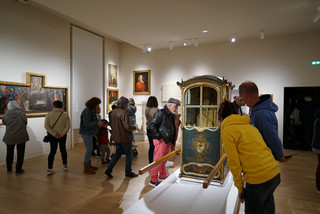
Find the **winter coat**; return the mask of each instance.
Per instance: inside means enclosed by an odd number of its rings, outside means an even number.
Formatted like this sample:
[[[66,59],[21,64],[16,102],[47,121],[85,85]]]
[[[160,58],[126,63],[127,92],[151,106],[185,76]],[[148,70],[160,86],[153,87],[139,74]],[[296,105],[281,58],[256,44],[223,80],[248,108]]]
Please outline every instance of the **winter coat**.
[[[151,122],[149,126],[151,132],[154,139],[158,139],[159,140],[163,138],[163,139],[167,145],[171,142],[174,143],[176,138],[175,118],[174,114],[171,113],[167,107],[166,105],[163,109],[159,110],[155,113]]]
[[[88,107],[87,107],[82,111],[81,115],[80,128],[80,134],[91,135],[97,135],[98,133],[98,120],[96,112],[92,109]]]
[[[320,150],[320,109],[318,110],[317,110],[314,116],[315,121],[314,122],[313,136],[312,143],[312,148],[319,150]]]
[[[11,109],[13,110],[9,110],[3,115],[2,122],[6,127],[5,135],[4,136],[3,140],[7,145],[11,145],[24,143],[28,141],[30,139],[29,138],[26,127],[27,123],[27,118],[25,114],[25,113],[18,109]]]
[[[272,98],[271,95],[264,95],[260,97],[260,101],[252,108],[250,119],[250,124],[254,125],[260,132],[264,140],[267,145],[271,150],[273,155],[276,160],[279,160],[283,158],[283,149],[281,141],[278,134],[278,122],[275,114],[278,110],[278,106],[272,102]]]
[[[137,110],[135,105],[128,105],[128,106],[127,110],[126,110],[129,117],[129,119],[136,118],[135,114]]]
[[[50,112],[48,113],[45,119],[45,123],[44,126],[48,133],[49,132],[52,136],[56,136],[56,134],[58,134],[62,137],[67,133],[70,128],[70,121],[69,117],[67,113],[63,113],[63,109],[61,108],[55,108]],[[62,114],[60,117],[61,112]],[[54,124],[54,128],[53,126]]]
[[[111,128],[111,136],[112,140],[116,143],[128,143],[132,141],[132,131],[136,129],[136,127],[135,126],[131,126],[127,112],[123,109],[121,108],[117,108],[113,110],[112,111],[112,112],[109,119],[109,124]]]

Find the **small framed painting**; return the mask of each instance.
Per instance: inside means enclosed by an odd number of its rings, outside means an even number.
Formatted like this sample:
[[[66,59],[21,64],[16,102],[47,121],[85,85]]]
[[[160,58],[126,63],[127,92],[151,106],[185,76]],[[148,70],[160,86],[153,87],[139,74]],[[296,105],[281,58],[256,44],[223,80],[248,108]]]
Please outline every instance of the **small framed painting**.
[[[108,113],[112,110],[111,106],[115,104],[116,104],[116,103],[119,98],[119,89],[107,89],[107,113]]]
[[[108,67],[108,80],[109,84],[107,84],[111,87],[117,87],[117,65],[115,65],[109,64]]]
[[[150,93],[151,84],[150,79],[150,70],[140,70],[138,71],[133,71],[133,94],[140,95],[149,95]]]

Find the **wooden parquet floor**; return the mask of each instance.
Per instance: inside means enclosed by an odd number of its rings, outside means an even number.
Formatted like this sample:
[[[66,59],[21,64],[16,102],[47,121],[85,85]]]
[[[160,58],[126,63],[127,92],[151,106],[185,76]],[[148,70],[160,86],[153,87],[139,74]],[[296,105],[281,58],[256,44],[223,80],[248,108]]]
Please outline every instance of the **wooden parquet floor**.
[[[110,179],[105,178],[103,174],[106,166],[100,166],[100,158],[92,158],[92,163],[99,167],[96,175],[84,175],[82,165],[85,150],[83,144],[76,144],[75,148],[68,150],[68,159],[69,171],[64,173],[59,152],[57,153],[54,165],[56,173],[51,176],[46,176],[47,162],[47,155],[26,160],[24,163],[25,174],[17,176],[14,173],[7,175],[5,166],[0,166],[0,214],[39,214],[43,213],[50,214],[66,213],[73,214],[79,214],[86,213],[94,214],[107,213],[113,214],[122,213],[140,199],[152,189],[148,184],[150,177],[148,172],[134,179],[125,178],[124,170],[125,160],[124,155],[118,162],[113,172],[114,178]],[[316,194],[315,183],[316,155],[311,152],[298,151],[299,154],[294,157],[290,162],[284,164],[280,164],[282,181],[275,193],[275,197],[277,213],[282,214],[316,214],[320,214],[320,194]],[[137,142],[139,154],[133,161],[133,171],[136,172],[141,168],[148,164],[147,151],[149,146],[147,142]],[[169,173],[173,172],[179,167],[180,159],[179,155],[171,159],[175,164],[173,168],[168,168]],[[286,151],[292,153],[295,151]]]

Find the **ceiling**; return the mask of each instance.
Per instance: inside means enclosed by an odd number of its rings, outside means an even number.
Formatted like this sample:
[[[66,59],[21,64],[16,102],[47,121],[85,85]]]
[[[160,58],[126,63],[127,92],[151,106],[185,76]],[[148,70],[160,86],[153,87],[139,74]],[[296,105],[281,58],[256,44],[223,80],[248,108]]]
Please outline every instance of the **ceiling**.
[[[172,41],[174,47],[182,47],[185,40],[190,40],[192,46],[194,42],[197,37],[199,46],[203,44],[211,43],[228,42],[232,36],[236,35],[238,41],[245,39],[254,38],[259,39],[260,31],[263,31],[265,39],[272,36],[303,33],[320,31],[320,19],[317,23],[312,22],[313,17],[317,14],[317,10],[320,5],[320,0],[19,0],[22,1],[27,1],[29,5],[43,9],[99,34],[101,34],[120,42],[126,42],[142,49],[147,45],[151,45],[153,49],[160,49],[169,48],[169,42]],[[209,33],[201,33],[202,30],[209,30]]]

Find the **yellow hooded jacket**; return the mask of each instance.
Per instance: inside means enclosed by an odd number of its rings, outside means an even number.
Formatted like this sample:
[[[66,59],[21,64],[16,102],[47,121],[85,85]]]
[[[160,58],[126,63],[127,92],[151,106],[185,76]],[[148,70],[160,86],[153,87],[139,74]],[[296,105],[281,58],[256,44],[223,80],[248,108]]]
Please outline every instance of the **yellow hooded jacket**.
[[[261,184],[271,179],[281,172],[277,162],[272,155],[271,151],[267,146],[257,128],[249,124],[250,118],[246,115],[242,116],[238,115],[231,115],[224,119],[221,125],[221,135],[223,144],[228,160],[228,164],[233,175],[234,182],[240,193],[241,193],[244,187],[244,182],[252,184]],[[245,180],[243,182],[242,173]]]

